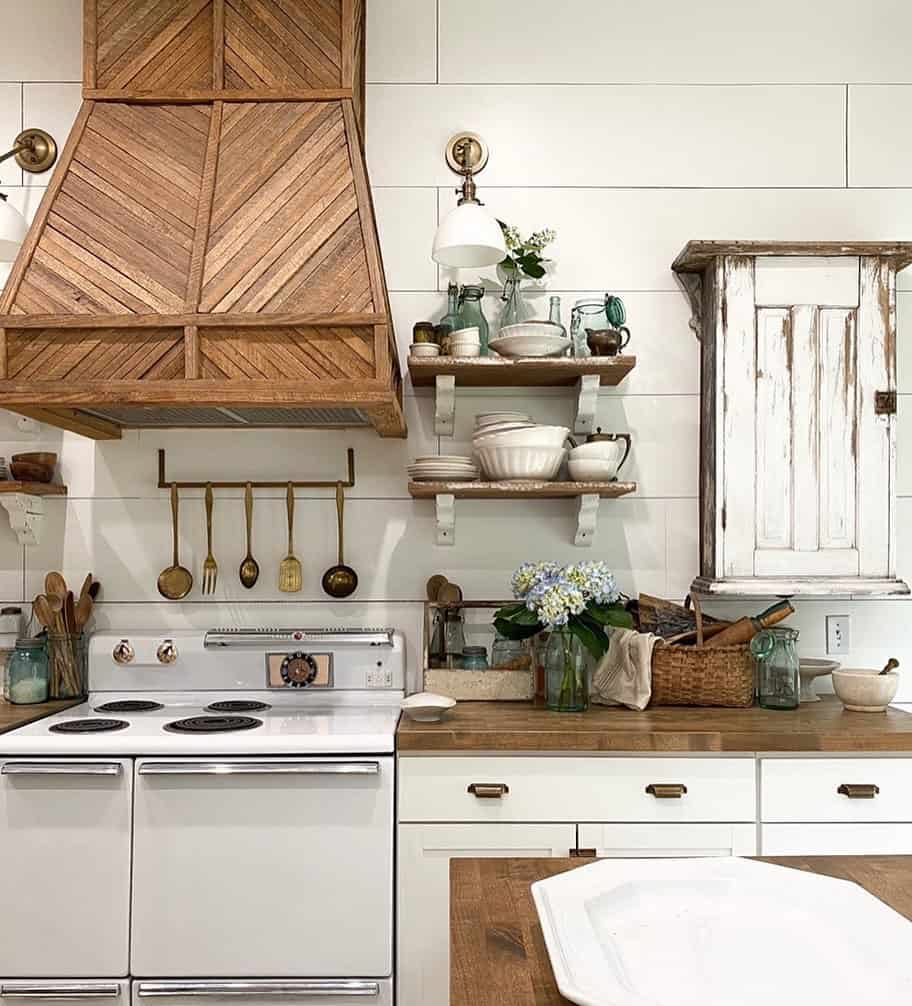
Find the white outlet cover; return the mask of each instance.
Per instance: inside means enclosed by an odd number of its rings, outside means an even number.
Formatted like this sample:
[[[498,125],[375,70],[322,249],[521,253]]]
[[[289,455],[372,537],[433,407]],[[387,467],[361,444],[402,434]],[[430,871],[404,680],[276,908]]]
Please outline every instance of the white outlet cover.
[[[805,1006],[809,1003],[825,1003],[829,1006],[895,1006],[912,998],[912,923],[855,884],[789,868],[737,858],[606,860],[533,884],[532,891],[558,987],[567,999],[582,1006],[703,1006],[728,1003],[743,1006]]]

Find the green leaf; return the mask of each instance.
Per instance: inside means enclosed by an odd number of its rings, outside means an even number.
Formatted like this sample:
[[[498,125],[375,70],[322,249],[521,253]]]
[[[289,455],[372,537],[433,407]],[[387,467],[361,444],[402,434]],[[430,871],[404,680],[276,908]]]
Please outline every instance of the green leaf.
[[[535,264],[521,266],[524,272],[531,278],[540,279],[546,275],[546,270],[541,265]]]
[[[622,604],[602,605],[589,604],[586,611],[595,621],[604,626],[610,626],[624,628],[634,628],[633,618]]]
[[[494,622],[494,626],[497,632],[505,638],[516,641],[527,639],[538,634],[543,628],[541,624],[537,622],[533,625],[523,625],[507,619],[495,618]]]
[[[597,661],[607,652],[607,640],[602,633],[597,633],[582,621],[579,616],[572,616],[567,625],[568,631],[575,636]]]
[[[512,604],[508,604],[496,611],[494,617],[497,618],[511,618],[524,610],[528,610],[523,602],[519,602]]]

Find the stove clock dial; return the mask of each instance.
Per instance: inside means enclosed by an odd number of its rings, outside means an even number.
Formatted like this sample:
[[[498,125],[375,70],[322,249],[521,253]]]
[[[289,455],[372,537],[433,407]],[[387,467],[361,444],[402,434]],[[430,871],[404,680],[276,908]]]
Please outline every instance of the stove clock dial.
[[[306,687],[314,682],[318,673],[318,666],[314,657],[309,654],[301,652],[295,652],[286,656],[281,662],[280,673],[283,681],[287,687],[300,688]]]

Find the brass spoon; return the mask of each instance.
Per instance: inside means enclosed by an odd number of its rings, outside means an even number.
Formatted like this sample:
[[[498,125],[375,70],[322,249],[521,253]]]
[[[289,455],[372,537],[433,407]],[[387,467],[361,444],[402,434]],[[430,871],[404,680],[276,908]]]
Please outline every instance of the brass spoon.
[[[179,562],[178,504],[178,492],[176,483],[172,483],[170,493],[172,517],[173,551],[173,561],[172,565],[163,570],[158,579],[158,589],[161,595],[170,600],[179,600],[187,596],[192,588],[193,580],[192,575],[189,570],[181,566]]]
[[[252,534],[253,503],[252,484],[247,482],[245,492],[246,537],[247,545],[247,552],[239,567],[239,578],[242,585],[248,589],[252,588],[257,582],[259,575],[259,567],[252,554],[251,538]]]
[[[329,595],[336,598],[345,598],[354,592],[358,585],[358,577],[354,569],[344,564],[343,552],[344,504],[344,495],[342,482],[336,484],[336,494],[338,525],[338,564],[329,568],[324,574],[322,580],[322,589]]]

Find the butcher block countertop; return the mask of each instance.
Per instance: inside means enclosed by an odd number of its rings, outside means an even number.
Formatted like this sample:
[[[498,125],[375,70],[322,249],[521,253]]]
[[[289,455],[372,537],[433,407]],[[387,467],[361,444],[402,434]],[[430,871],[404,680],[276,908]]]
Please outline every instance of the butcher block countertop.
[[[453,859],[450,866],[451,922],[450,1006],[559,1006],[568,1002],[557,990],[530,889],[532,883],[587,864],[583,859]],[[762,858],[768,862],[855,882],[912,921],[912,856]]]
[[[78,704],[84,700],[81,699],[72,699],[53,701],[38,704],[16,705],[0,698],[0,734],[2,734]]]
[[[824,696],[819,703],[804,704],[796,711],[770,711],[755,707],[747,709],[724,709],[661,707],[640,712],[617,708],[594,707],[582,714],[559,714],[524,702],[460,702],[440,724],[416,723],[403,716],[398,731],[398,750],[403,753],[540,752],[696,752],[867,752],[912,753],[912,713],[890,708],[885,714],[847,713],[835,696]]]

